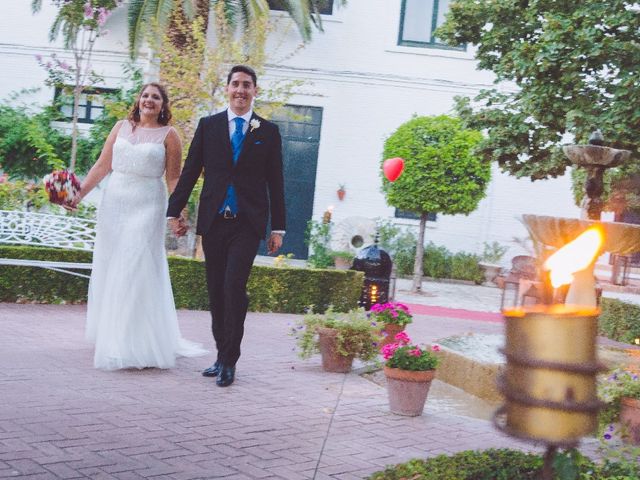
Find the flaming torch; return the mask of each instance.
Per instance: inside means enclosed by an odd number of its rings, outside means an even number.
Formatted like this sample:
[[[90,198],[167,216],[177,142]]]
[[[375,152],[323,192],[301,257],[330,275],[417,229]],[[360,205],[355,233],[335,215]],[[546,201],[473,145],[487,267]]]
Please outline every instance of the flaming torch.
[[[505,398],[505,403],[496,413],[494,418],[497,428],[515,437],[541,442],[547,445],[543,475],[544,479],[553,479],[552,463],[557,447],[571,448],[577,445],[581,437],[594,431],[597,426],[597,413],[601,405],[597,397],[596,374],[603,369],[596,359],[596,342],[598,310],[595,300],[595,286],[593,278],[593,265],[604,240],[601,229],[594,227],[560,249],[544,263],[550,271],[550,281],[554,288],[550,303],[504,311],[506,344],[502,352],[508,360],[504,372],[498,380],[498,386]],[[565,304],[559,303],[558,289],[565,283],[571,283]]]

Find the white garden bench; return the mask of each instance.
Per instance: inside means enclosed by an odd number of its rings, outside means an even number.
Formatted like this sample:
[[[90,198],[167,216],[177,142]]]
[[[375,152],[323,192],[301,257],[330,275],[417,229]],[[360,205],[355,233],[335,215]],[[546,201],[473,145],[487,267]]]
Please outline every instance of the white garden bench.
[[[12,211],[0,210],[0,244],[26,245],[46,247],[55,247],[76,250],[93,251],[95,239],[95,221],[86,219],[61,215],[54,215],[20,211]],[[36,267],[45,268],[85,278],[90,278],[87,274],[77,272],[73,270],[91,270],[93,264],[89,263],[59,262],[55,261],[0,258],[0,265]]]

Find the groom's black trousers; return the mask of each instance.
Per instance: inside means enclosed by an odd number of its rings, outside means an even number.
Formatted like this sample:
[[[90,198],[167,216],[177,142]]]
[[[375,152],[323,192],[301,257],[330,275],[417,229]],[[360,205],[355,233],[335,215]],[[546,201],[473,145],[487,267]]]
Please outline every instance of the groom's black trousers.
[[[218,360],[226,366],[234,366],[240,356],[240,347],[244,331],[244,323],[248,306],[248,299],[246,291],[246,284],[261,240],[246,218],[240,215],[234,219],[224,219],[221,215],[217,216],[208,232],[202,236],[202,242],[206,265],[207,282],[212,320],[212,330],[218,353]]]

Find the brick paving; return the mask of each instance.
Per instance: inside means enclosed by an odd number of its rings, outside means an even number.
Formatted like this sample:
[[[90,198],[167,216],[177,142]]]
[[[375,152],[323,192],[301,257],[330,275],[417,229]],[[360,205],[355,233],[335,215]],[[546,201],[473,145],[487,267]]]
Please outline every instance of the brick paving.
[[[0,478],[57,479],[89,478],[102,479],[288,479],[361,479],[387,465],[415,458],[463,450],[496,447],[532,448],[498,433],[488,421],[455,415],[448,411],[441,411],[429,404],[421,417],[409,418],[389,414],[385,389],[356,374],[337,374],[322,372],[319,358],[301,362],[293,350],[294,340],[287,334],[294,315],[252,313],[248,316],[244,343],[235,385],[224,389],[216,386],[214,379],[202,377],[199,372],[215,360],[213,352],[206,357],[178,359],[176,368],[168,370],[148,369],[105,372],[92,369],[92,346],[84,341],[85,305],[25,305],[0,303]],[[503,327],[495,322],[418,316],[408,333],[424,342],[448,335],[467,332],[496,333]],[[179,311],[179,320],[184,337],[211,345],[208,312]]]

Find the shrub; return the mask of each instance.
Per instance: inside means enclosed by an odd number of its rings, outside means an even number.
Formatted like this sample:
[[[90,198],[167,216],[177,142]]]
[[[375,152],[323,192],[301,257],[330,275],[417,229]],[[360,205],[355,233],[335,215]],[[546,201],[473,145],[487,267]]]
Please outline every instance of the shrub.
[[[307,359],[313,355],[320,352],[318,329],[322,327],[337,330],[336,341],[336,349],[339,354],[346,357],[352,355],[364,361],[371,360],[377,356],[378,352],[379,331],[376,327],[375,323],[370,321],[364,309],[353,309],[346,313],[337,313],[330,306],[324,314],[312,313],[306,314],[291,330],[291,334],[296,337],[300,358]]]
[[[451,254],[445,246],[438,246],[431,242],[430,242],[425,246],[423,264],[423,271],[425,276],[436,278],[451,278]]]
[[[334,262],[330,247],[331,233],[331,222],[318,222],[310,219],[307,224],[307,228],[305,232],[305,243],[309,246],[311,253],[308,257],[307,262],[313,268],[326,268],[334,265]]]
[[[628,303],[615,299],[603,298],[601,302],[601,313],[599,319],[599,334],[616,341],[632,344],[636,338],[640,338],[640,306]]]
[[[372,480],[400,480],[404,479],[421,480],[492,480],[496,479],[513,480],[537,479],[543,463],[540,456],[507,449],[492,449],[484,451],[464,451],[451,456],[441,455],[425,460],[412,460],[406,463],[386,468],[383,472],[378,472],[369,477]]]
[[[451,278],[456,279],[473,281],[477,284],[481,284],[484,280],[484,275],[482,269],[479,265],[479,257],[474,254],[460,252],[455,254],[451,258]]]
[[[509,449],[489,449],[484,451],[464,451],[450,456],[441,455],[425,460],[415,459],[405,463],[388,467],[383,471],[374,473],[368,480],[528,480],[541,479],[543,460],[541,455],[531,454]],[[615,461],[607,458],[601,463],[595,463],[574,449],[557,454],[553,464],[557,472],[570,472],[574,475],[558,474],[558,478],[579,478],[585,480],[629,480],[639,478],[640,470],[635,462]]]
[[[282,268],[262,266],[254,266],[249,279],[248,288],[250,300],[249,307],[250,311],[267,311],[287,313],[302,313],[311,304],[316,311],[323,312],[332,304],[336,311],[346,311],[357,306],[363,282],[363,273],[347,270],[318,270],[295,268]],[[12,302],[23,300],[47,303],[76,303],[86,301],[88,283],[87,279],[45,269],[32,267],[4,266],[0,272],[0,301]],[[205,278],[204,262],[186,258],[170,257],[169,266],[176,307],[206,311],[209,307]],[[66,250],[62,249],[18,246],[0,246],[0,258],[7,258],[60,261],[83,263],[91,262],[92,252]]]
[[[84,203],[79,204],[77,210],[73,212],[69,212],[61,206],[50,203],[43,183],[20,180],[10,181],[0,179],[0,210],[8,210],[31,211],[94,219],[96,215],[96,207],[90,204]]]

